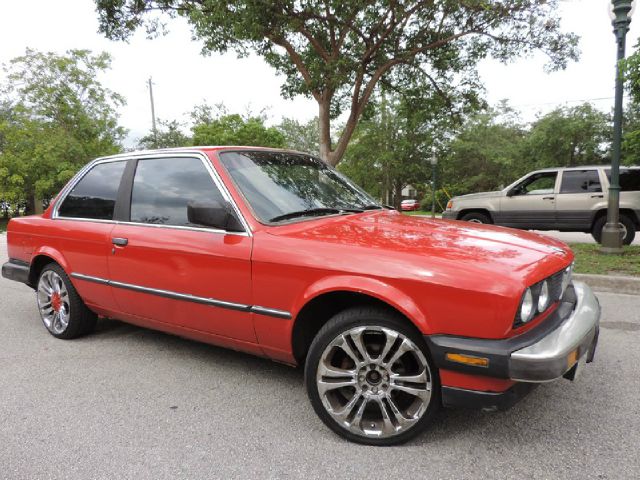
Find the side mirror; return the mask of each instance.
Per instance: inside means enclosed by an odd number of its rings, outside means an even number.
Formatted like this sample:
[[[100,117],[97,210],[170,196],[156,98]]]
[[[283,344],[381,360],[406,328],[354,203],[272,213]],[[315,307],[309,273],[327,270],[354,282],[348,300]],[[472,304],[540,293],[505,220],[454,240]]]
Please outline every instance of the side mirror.
[[[517,187],[508,191],[506,195],[507,197],[511,197],[515,196],[519,194],[519,190]]]
[[[187,206],[187,216],[189,223],[234,232],[242,232],[244,229],[228,202],[221,202],[214,201],[206,203],[190,202]]]

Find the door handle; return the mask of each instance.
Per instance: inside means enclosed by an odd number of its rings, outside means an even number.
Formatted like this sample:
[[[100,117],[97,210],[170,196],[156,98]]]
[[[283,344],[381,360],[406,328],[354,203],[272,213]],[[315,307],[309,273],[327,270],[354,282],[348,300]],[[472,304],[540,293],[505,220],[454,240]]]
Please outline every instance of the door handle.
[[[550,197],[543,197],[543,200],[553,200],[556,198],[552,196]]]
[[[596,195],[591,195],[591,198],[604,198],[604,195],[603,194],[600,194]]]
[[[128,240],[127,238],[123,238],[115,237],[116,238],[112,238],[112,244],[114,245],[121,246],[125,246],[128,244]]]

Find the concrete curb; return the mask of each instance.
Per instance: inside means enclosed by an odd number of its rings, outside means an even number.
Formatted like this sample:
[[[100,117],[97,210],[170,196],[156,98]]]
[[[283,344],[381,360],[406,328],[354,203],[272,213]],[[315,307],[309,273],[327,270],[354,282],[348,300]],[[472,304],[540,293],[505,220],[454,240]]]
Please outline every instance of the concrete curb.
[[[574,274],[573,277],[576,280],[582,281],[589,285],[593,290],[603,292],[620,293],[636,295],[640,295],[640,277],[614,276],[606,275],[584,274]]]

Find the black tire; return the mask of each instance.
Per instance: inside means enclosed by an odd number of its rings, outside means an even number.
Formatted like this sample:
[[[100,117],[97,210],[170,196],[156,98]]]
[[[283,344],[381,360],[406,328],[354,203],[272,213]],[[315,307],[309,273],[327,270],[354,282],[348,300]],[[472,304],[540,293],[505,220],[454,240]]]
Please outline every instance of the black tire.
[[[39,311],[43,323],[51,335],[61,339],[72,339],[92,332],[96,326],[97,318],[96,314],[88,309],[78,294],[69,278],[61,267],[55,263],[50,263],[44,267],[40,274],[37,286],[37,299]],[[53,327],[48,325],[41,307],[41,295],[46,297],[46,292],[40,290],[42,281],[43,283],[43,278],[56,278],[55,276],[61,280],[67,293],[66,301],[62,302],[63,308],[68,309],[67,316],[67,325],[61,330],[57,330]]]
[[[339,435],[353,442],[377,446],[387,446],[401,444],[415,437],[425,430],[433,420],[441,404],[440,383],[438,372],[434,365],[423,337],[406,319],[395,312],[373,307],[357,307],[340,312],[324,325],[312,342],[305,364],[305,384],[310,401],[316,413],[329,428]],[[371,328],[386,328],[400,334],[412,342],[426,361],[425,371],[431,383],[431,390],[429,398],[426,402],[416,396],[415,401],[426,407],[422,409],[422,416],[406,429],[387,437],[364,436],[364,429],[360,428],[362,433],[358,434],[351,431],[337,421],[325,408],[316,382],[319,364],[328,346],[342,335],[355,328],[365,326]],[[366,413],[369,404],[373,405],[382,417],[382,409],[369,397],[365,397],[367,392],[358,391],[355,387],[345,387],[354,389],[352,400],[359,395],[362,403],[354,402],[353,411],[359,410],[363,403],[367,405],[361,409]],[[379,398],[393,398],[392,382],[387,375],[378,380],[385,389],[384,393],[380,389]],[[389,370],[407,361],[405,355],[409,355],[409,363],[417,350],[412,350],[397,357]],[[380,359],[380,352],[377,358],[383,361],[388,358],[390,363],[399,348],[399,343],[393,343],[391,348],[384,358]],[[354,383],[363,378],[360,373],[356,373],[353,378]],[[388,407],[387,414],[392,411],[387,400],[382,399]],[[355,364],[352,371],[357,372],[359,367]],[[370,388],[369,394],[373,393],[374,388]],[[416,364],[418,371],[420,371],[420,365]],[[365,419],[361,418],[360,427]],[[395,407],[401,403],[393,403]],[[396,392],[395,395],[404,395]],[[332,392],[340,390],[328,390]]]
[[[628,216],[624,215],[620,215],[620,223],[625,226],[626,231],[626,235],[623,239],[623,245],[630,245],[635,238],[636,227],[634,223]],[[595,241],[600,244],[602,239],[602,231],[607,221],[605,214],[596,220],[593,226],[591,234]]]
[[[490,224],[493,223],[491,219],[487,214],[479,212],[471,212],[463,215],[459,220],[466,221],[473,223]]]

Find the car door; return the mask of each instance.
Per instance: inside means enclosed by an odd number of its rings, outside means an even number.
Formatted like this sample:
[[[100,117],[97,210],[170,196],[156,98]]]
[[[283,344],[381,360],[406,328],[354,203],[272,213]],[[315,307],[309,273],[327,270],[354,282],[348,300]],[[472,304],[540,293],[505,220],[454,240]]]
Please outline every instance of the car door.
[[[603,191],[599,171],[594,169],[566,170],[562,173],[560,189],[556,199],[556,211],[559,230],[580,231],[590,231],[594,211],[600,208],[606,208],[606,202]]]
[[[248,310],[251,292],[251,258],[252,238],[249,232],[230,232],[203,227],[189,223],[186,206],[191,202],[227,201],[228,194],[223,192],[208,160],[194,155],[175,155],[170,156],[138,159],[130,175],[131,199],[125,220],[120,222],[111,233],[113,246],[108,260],[112,288],[119,308],[125,314],[144,318],[240,340],[254,342],[255,338],[251,315]]]
[[[555,204],[556,196],[557,171],[534,172],[508,191],[506,196],[502,197],[500,203],[500,212],[495,217],[498,224],[516,228],[549,230],[555,228],[556,222],[556,208]]]
[[[63,191],[53,207],[52,222],[47,241],[48,246],[61,252],[67,264],[65,267],[82,299],[96,311],[107,315],[114,305],[114,300],[111,290],[108,286],[108,256],[110,249],[110,235],[114,225],[113,219],[117,196],[127,161],[123,159],[110,159],[92,163]]]

